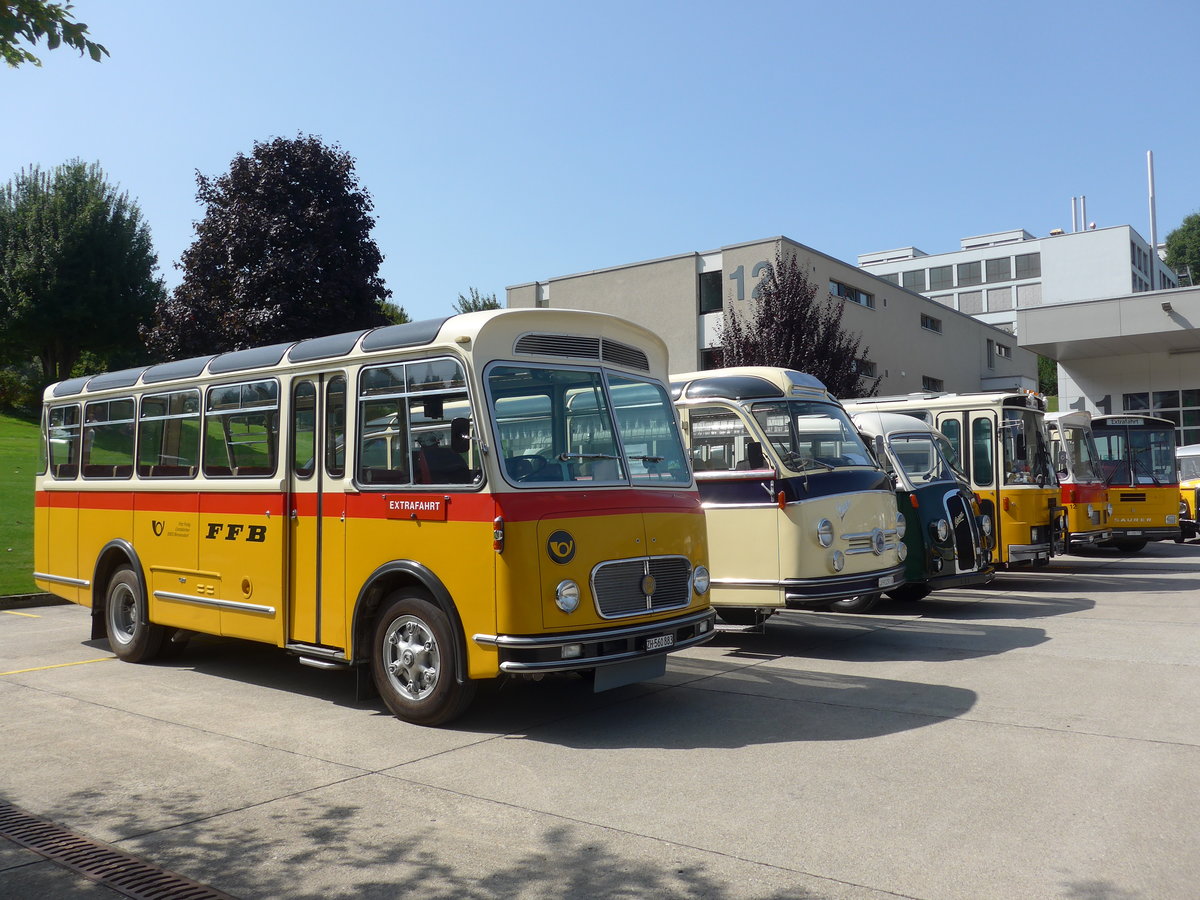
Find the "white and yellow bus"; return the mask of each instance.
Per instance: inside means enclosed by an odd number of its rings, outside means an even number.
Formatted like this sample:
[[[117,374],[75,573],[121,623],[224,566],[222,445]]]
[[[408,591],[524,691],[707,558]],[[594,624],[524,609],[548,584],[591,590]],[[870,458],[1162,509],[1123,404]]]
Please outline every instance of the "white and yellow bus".
[[[949,439],[979,501],[981,512],[992,520],[996,545],[994,560],[999,566],[1046,565],[1054,554],[1066,551],[1066,515],[1059,502],[1059,488],[1051,461],[1043,397],[1032,393],[1008,391],[1002,392],[956,393],[925,392],[906,395],[846,401],[846,408],[853,413],[888,410],[914,416],[936,427]]]
[[[373,685],[397,717],[421,724],[442,724],[466,709],[478,680],[576,670],[593,678],[596,691],[650,678],[665,672],[665,653],[711,639],[705,522],[666,386],[666,346],[652,333],[610,315],[560,310],[508,310],[463,315],[185,360],[57,383],[46,390],[42,417],[43,457],[36,483],[35,576],[38,586],[91,609],[93,637],[107,636],[115,655],[133,662],[148,661],[197,632],[277,644],[316,668],[356,668],[363,694]]]
[[[1109,522],[1113,511],[1105,478],[1091,428],[1091,414],[1085,411],[1047,412],[1046,418],[1051,445],[1051,455],[1060,487],[1060,502],[1067,515],[1068,544],[1085,546],[1105,542],[1111,538],[1112,532]]]
[[[672,391],[681,417],[708,523],[712,572],[712,602],[721,618],[732,624],[756,624],[780,609],[832,609],[845,612],[867,612],[883,593],[905,584],[904,517],[898,512],[894,485],[869,451],[843,408],[818,379],[794,370],[766,367],[742,367],[672,375]]]
[[[1139,552],[1151,541],[1182,539],[1179,479],[1176,460],[1176,423],[1172,420],[1134,413],[1094,416],[1092,426],[1113,509],[1111,545],[1125,552]]]

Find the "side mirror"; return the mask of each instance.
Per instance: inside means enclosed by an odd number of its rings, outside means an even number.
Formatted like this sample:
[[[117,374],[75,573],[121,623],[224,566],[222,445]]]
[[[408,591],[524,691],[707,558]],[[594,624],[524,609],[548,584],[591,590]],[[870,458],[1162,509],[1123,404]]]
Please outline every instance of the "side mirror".
[[[746,447],[746,454],[747,462],[751,469],[765,469],[767,465],[761,442],[755,441],[748,441]]]
[[[886,449],[884,439],[882,435],[877,434],[873,436],[872,445],[877,462],[880,466],[886,468]]]
[[[465,417],[459,417],[452,420],[451,425],[451,441],[450,445],[452,450],[457,453],[466,453],[470,447],[470,440],[471,420]]]

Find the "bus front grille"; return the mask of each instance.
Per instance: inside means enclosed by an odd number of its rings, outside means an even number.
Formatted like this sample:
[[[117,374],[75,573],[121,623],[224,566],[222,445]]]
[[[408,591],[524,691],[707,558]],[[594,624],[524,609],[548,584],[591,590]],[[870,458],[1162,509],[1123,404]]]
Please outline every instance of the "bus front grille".
[[[592,591],[600,615],[605,618],[619,618],[686,607],[690,600],[691,565],[685,557],[663,556],[659,557],[645,557],[601,563],[592,571],[591,582]]]
[[[958,571],[971,571],[977,568],[974,531],[971,521],[973,514],[961,494],[953,494],[946,497],[945,506],[954,537]]]

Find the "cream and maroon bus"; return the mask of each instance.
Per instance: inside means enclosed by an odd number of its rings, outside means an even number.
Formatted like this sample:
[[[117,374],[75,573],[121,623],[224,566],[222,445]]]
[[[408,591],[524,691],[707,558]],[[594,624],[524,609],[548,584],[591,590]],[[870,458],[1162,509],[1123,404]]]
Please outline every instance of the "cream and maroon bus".
[[[36,480],[35,578],[40,588],[92,609],[92,628],[123,660],[146,662],[199,633],[275,644],[319,669],[355,668],[362,694],[375,687],[398,718],[425,724],[445,723],[466,709],[478,681],[502,676],[580,671],[600,690],[654,677],[665,671],[665,654],[711,638],[705,519],[666,386],[666,347],[654,334],[610,315],[562,310],[501,310],[384,327],[73,379],[46,388],[42,418],[42,460]]]

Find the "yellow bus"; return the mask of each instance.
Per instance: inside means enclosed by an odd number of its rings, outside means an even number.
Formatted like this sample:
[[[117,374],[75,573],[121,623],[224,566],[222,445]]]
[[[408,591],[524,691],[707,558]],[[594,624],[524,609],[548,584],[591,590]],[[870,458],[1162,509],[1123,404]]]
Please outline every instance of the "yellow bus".
[[[1085,411],[1047,412],[1046,418],[1051,444],[1051,455],[1060,487],[1060,503],[1067,513],[1068,545],[1087,546],[1107,541],[1113,536],[1109,522],[1113,510],[1091,427],[1091,414]]]
[[[868,450],[843,408],[818,379],[793,370],[767,367],[740,367],[672,375],[672,386],[708,521],[712,574],[712,602],[723,620],[737,625],[759,624],[779,609],[832,609],[845,612],[866,612],[882,594],[905,583],[904,517],[898,512],[894,485]]]
[[[1180,498],[1179,510],[1181,530],[1180,540],[1192,540],[1198,536],[1198,527],[1197,523],[1200,512],[1200,443],[1176,447],[1177,476],[1179,480]]]
[[[993,523],[996,544],[995,561],[998,566],[1047,565],[1054,554],[1065,552],[1065,513],[1059,502],[1059,489],[1051,459],[1045,421],[1045,403],[1041,395],[1017,391],[962,393],[924,392],[906,395],[846,401],[846,408],[853,414],[874,411],[900,412],[922,419],[946,435],[958,456],[959,467],[967,474],[982,511]]]
[[[92,637],[106,636],[118,658],[147,662],[199,632],[275,644],[316,668],[357,670],[361,696],[376,688],[395,716],[424,725],[448,722],[466,708],[480,679],[579,671],[601,690],[663,674],[666,653],[711,639],[705,520],[667,389],[665,345],[656,335],[613,316],[564,310],[503,310],[390,326],[74,379],[47,387],[42,416],[43,456],[36,480],[35,578],[40,588],[92,609]],[[620,399],[633,390],[636,408]]]
[[[1181,540],[1179,480],[1176,465],[1176,423],[1171,420],[1133,413],[1095,416],[1092,426],[1113,507],[1111,544],[1124,552],[1140,552],[1150,540]]]

